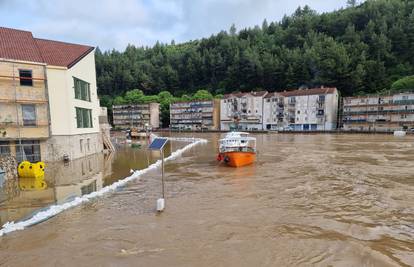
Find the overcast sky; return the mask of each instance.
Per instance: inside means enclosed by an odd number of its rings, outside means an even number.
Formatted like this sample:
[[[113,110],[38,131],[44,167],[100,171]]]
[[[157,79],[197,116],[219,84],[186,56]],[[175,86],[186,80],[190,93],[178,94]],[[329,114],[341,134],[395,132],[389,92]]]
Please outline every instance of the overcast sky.
[[[346,0],[185,0],[53,0],[24,0],[0,0],[0,26],[22,29],[32,31],[35,37],[73,42],[101,47],[103,50],[112,49],[124,50],[128,42],[137,46],[153,45],[157,40],[169,43],[173,38],[176,42],[180,42],[209,36],[222,30],[228,30],[233,22],[238,29],[260,25],[265,18],[270,22],[280,20],[284,14],[291,14],[299,6],[308,5],[319,12],[331,11],[345,6]]]

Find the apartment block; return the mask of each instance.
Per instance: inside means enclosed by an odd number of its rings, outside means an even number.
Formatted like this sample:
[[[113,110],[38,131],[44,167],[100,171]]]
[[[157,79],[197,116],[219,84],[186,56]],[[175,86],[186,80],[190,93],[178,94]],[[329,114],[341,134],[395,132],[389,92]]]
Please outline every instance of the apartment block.
[[[263,99],[269,93],[266,91],[259,91],[261,92],[256,92],[236,93],[228,94],[224,96],[220,103],[220,110],[221,130],[230,130],[234,129],[243,130],[263,130]]]
[[[315,88],[313,89],[302,89],[277,93],[272,93],[265,96],[264,101],[264,129],[271,130],[284,130],[307,131],[327,131],[337,129],[339,94],[337,88]]]
[[[151,103],[147,104],[113,105],[113,124],[115,128],[121,129],[125,129],[136,128],[139,130],[145,130],[146,126],[150,127],[154,129],[159,128],[160,124],[159,115],[160,117],[160,107],[159,103]]]
[[[187,130],[220,130],[220,101],[218,98],[213,100],[202,100],[196,101],[178,102],[170,104],[170,126],[172,129]]]
[[[366,131],[380,131],[382,132],[400,130],[405,130],[414,128],[414,93],[399,93],[401,94],[387,95],[378,95],[355,97],[347,97],[343,99],[343,126],[344,130]]]

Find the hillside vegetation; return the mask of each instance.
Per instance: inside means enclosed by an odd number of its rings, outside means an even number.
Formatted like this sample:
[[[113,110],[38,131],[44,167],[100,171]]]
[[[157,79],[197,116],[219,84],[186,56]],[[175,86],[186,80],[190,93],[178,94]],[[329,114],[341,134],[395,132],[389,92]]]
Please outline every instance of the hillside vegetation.
[[[344,96],[366,93],[372,93],[391,88],[392,83],[403,77],[413,75],[414,71],[414,1],[406,0],[369,0],[357,6],[354,1],[348,1],[348,7],[334,12],[319,14],[307,6],[297,9],[291,16],[285,16],[280,22],[270,22],[264,21],[262,25],[237,31],[235,26],[210,37],[179,44],[164,44],[158,43],[152,47],[137,47],[130,44],[123,53],[115,50],[103,52],[97,49],[96,54],[97,77],[100,96],[106,95],[106,102],[132,89],[140,89],[147,95],[156,95],[162,91],[171,92],[174,96],[191,95],[200,89],[206,89],[214,95],[237,91],[264,89],[271,91],[277,91],[304,86],[311,87],[320,85],[337,87]]]

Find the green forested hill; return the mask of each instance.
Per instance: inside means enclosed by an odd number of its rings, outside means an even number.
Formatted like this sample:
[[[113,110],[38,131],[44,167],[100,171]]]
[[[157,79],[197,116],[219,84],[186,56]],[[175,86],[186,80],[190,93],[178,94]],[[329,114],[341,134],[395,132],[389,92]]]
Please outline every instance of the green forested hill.
[[[150,48],[136,47],[130,44],[124,52],[112,51],[102,52],[97,48],[96,55],[96,63],[99,94],[114,96],[120,95],[131,89],[140,89],[146,94],[156,94],[162,91],[169,91],[174,95],[191,94],[200,89],[206,89],[216,95],[237,90],[254,90],[259,88],[276,91],[303,86],[335,86],[345,95],[376,92],[390,87],[393,82],[401,77],[414,74],[414,0],[369,0],[355,7],[349,0],[349,7],[330,13],[318,14],[309,7],[299,8],[290,16],[286,16],[279,22],[270,22],[264,21],[262,25],[238,31],[233,25],[229,31],[223,31],[210,37],[181,44],[157,44]]]

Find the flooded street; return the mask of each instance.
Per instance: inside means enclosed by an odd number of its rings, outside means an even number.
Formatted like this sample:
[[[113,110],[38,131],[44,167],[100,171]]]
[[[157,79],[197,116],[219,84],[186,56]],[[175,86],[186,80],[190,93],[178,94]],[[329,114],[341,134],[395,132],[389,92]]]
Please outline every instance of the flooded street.
[[[11,266],[285,266],[414,266],[414,137],[401,138],[385,135],[331,135],[267,134],[256,135],[259,154],[256,164],[236,169],[218,165],[216,159],[218,134],[187,134],[174,135],[207,138],[210,143],[192,148],[181,157],[166,164],[166,210],[158,215],[155,210],[156,199],[161,195],[161,180],[159,170],[149,172],[122,189],[71,209],[35,226],[0,237],[0,265]],[[62,203],[69,199],[101,188],[129,175],[129,169],[141,169],[158,159],[157,155],[147,155],[145,149],[122,148],[109,158],[102,155],[72,163],[72,168],[50,166],[48,189],[23,196],[19,195],[1,204],[1,222],[22,219],[40,208],[53,203]],[[186,144],[181,142],[172,142],[167,155]]]

